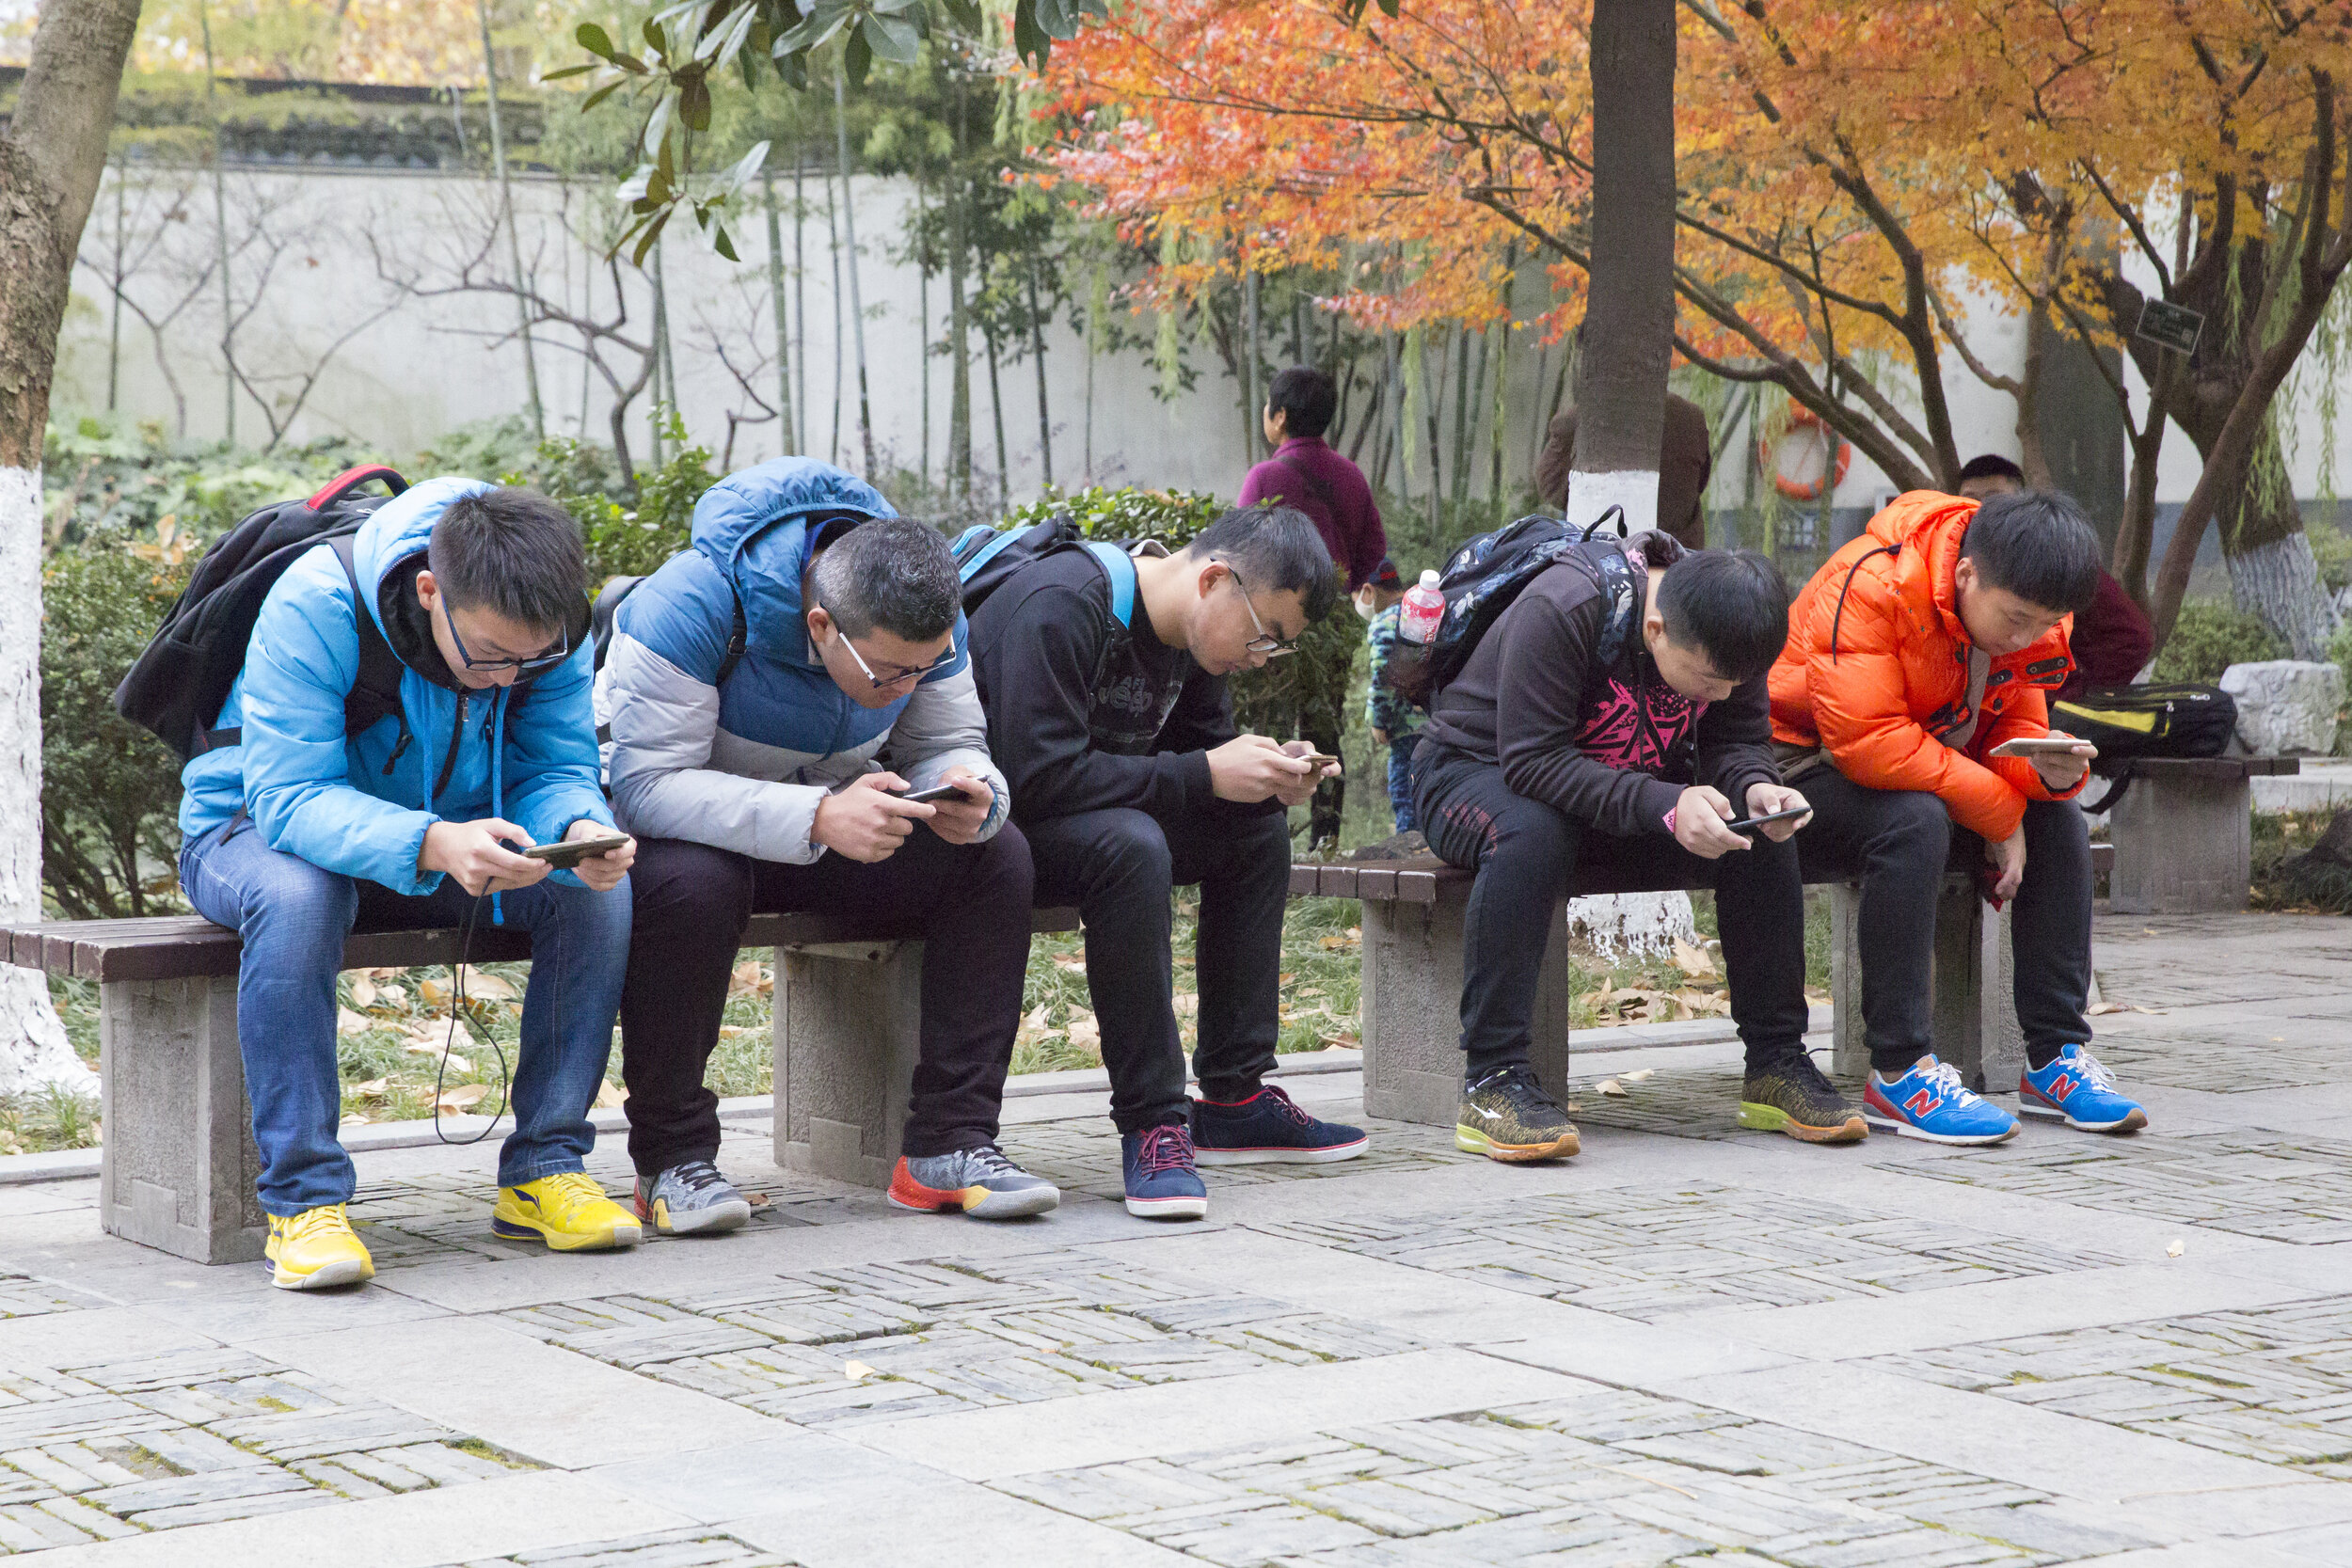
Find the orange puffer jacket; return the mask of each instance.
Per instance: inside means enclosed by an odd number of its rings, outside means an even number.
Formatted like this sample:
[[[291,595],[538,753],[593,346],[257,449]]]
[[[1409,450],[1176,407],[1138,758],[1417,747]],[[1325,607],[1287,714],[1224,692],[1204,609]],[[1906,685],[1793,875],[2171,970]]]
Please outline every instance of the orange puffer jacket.
[[[2004,840],[2017,829],[2028,800],[2064,799],[2076,791],[2053,791],[2026,758],[1988,758],[1989,750],[2010,738],[2048,733],[2045,691],[2062,684],[2072,666],[2067,641],[2072,617],[2024,651],[1993,659],[1983,699],[1984,717],[1965,748],[1954,750],[1938,738],[1967,722],[1967,637],[1956,602],[1955,568],[1976,501],[1919,490],[1898,498],[1815,574],[1791,607],[1788,639],[1769,677],[1775,740],[1827,749],[1842,774],[1867,788],[1932,792],[1945,801],[1955,822],[1991,841]]]

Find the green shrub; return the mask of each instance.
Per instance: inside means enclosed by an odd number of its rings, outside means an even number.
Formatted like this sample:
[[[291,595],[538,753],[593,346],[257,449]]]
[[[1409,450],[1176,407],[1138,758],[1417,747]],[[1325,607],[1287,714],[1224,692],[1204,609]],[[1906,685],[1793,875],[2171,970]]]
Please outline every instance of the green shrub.
[[[1040,499],[1012,511],[1002,525],[1018,531],[1056,516],[1068,517],[1089,539],[1127,540],[1156,539],[1173,551],[1183,549],[1195,536],[1227,510],[1227,504],[1207,493],[1154,490],[1133,486],[1114,489],[1097,486],[1071,493],[1049,489]]]
[[[707,449],[691,444],[677,412],[668,409],[665,438],[674,454],[658,468],[639,468],[634,495],[623,482],[608,447],[561,436],[543,441],[522,465],[501,472],[500,483],[532,486],[558,501],[580,522],[586,539],[592,589],[614,576],[645,576],[689,544],[693,505],[717,480]]]
[[[173,534],[198,548],[261,506],[310,493],[338,471],[380,456],[344,437],[329,437],[263,455],[213,444],[168,441],[156,424],[127,427],[118,420],[89,416],[48,426],[43,461],[52,547],[75,542],[92,531],[112,529],[131,536],[148,535],[169,523]]]
[[[2260,619],[2216,601],[2191,600],[2183,604],[2171,635],[2156,656],[2153,676],[2155,681],[2214,684],[2229,665],[2283,658],[2288,654],[2275,634]]]
[[[157,546],[135,546],[122,528],[106,527],[51,555],[42,572],[43,619],[40,658],[43,790],[42,844],[44,886],[58,907],[73,919],[134,916],[177,907],[173,868],[178,846],[179,761],[164,743],[113,711],[110,694],[183,585],[188,568]]]

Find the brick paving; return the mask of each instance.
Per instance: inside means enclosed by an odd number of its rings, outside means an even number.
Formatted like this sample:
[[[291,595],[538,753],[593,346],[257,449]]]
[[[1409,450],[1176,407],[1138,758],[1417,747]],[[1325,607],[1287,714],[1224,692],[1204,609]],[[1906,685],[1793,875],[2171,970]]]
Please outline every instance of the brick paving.
[[[1737,1046],[1615,1053],[1577,1068],[1586,1153],[1560,1165],[1506,1169],[1457,1153],[1447,1130],[1372,1121],[1373,1153],[1343,1164],[1215,1170],[1208,1224],[1147,1225],[1117,1209],[1117,1139],[1094,1102],[1015,1100],[1006,1146],[1066,1190],[1056,1215],[1006,1227],[895,1213],[874,1194],[776,1169],[765,1122],[730,1122],[722,1163],[766,1200],[745,1233],[560,1259],[489,1235],[494,1145],[365,1154],[355,1214],[381,1266],[375,1286],[326,1299],[276,1293],[260,1268],[200,1269],[99,1234],[91,1181],[0,1187],[0,1554],[87,1565],[307,1560],[430,1568],[828,1568],[926,1561],[1345,1568],[1702,1563],[1710,1567],[2352,1561],[2352,922],[2249,917],[2102,923],[2099,970],[2111,1000],[2099,1049],[2153,1110],[2149,1134],[2109,1141],[2038,1125],[2001,1149],[1955,1151],[1885,1138],[1826,1150],[1736,1131]],[[1356,1080],[1339,1073],[1293,1083],[1322,1115],[1357,1117]],[[616,1137],[591,1166],[617,1193],[629,1174]]]

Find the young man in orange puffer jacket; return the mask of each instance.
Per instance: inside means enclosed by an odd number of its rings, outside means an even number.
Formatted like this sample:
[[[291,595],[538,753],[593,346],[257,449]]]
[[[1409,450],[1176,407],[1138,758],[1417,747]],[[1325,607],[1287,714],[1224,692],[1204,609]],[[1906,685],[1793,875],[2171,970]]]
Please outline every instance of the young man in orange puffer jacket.
[[[1864,1025],[1873,1067],[1864,1096],[1864,1116],[1902,1134],[1947,1144],[1998,1144],[2017,1132],[2017,1118],[1974,1093],[1932,1051],[1930,976],[1938,892],[1947,863],[1987,863],[1993,896],[2014,899],[2015,1001],[2029,1060],[2019,1085],[2021,1109],[2092,1132],[2130,1132],[2148,1119],[2088,1051],[2092,886],[2087,827],[2074,802],[2093,749],[1997,755],[2006,743],[2048,737],[2046,695],[2069,675],[2068,625],[2097,593],[2101,552],[2093,530],[2065,497],[2029,492],[1976,501],[1922,490],[1900,497],[1817,572],[1791,608],[1789,639],[1770,677],[1773,734],[1785,778],[1814,804],[1815,819],[1799,843],[1808,879],[1860,868]]]

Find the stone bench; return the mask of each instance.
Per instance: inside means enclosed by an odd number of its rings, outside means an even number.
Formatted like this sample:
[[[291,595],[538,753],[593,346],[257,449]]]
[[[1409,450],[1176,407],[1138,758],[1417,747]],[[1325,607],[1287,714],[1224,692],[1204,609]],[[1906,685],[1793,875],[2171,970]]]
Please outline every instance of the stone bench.
[[[1453,1124],[1463,1069],[1458,1044],[1464,925],[1472,875],[1423,856],[1391,863],[1301,863],[1293,866],[1292,895],[1357,898],[1362,905],[1360,1020],[1366,1115],[1433,1125]],[[1939,1053],[1958,1067],[1972,1089],[2012,1093],[2025,1055],[2014,1010],[2009,918],[1982,902],[1970,877],[1947,876],[1938,907],[1934,981],[1934,1037]],[[1833,890],[1832,990],[1836,1017],[1834,1065],[1841,1073],[1866,1071],[1857,940],[1859,888],[1843,881],[1827,883]],[[1565,905],[1555,912],[1534,1013],[1533,1064],[1548,1089],[1565,1099],[1569,1065],[1569,974]],[[1577,895],[1693,891],[1677,882],[1579,882]],[[2094,871],[2111,869],[2113,849],[2093,845]]]
[[[100,997],[103,1139],[100,1212],[105,1231],[208,1264],[260,1259],[267,1228],[254,1191],[259,1169],[237,1042],[236,976],[241,942],[233,932],[194,916],[43,924],[0,928],[0,958],[18,966],[98,982]],[[774,1151],[778,1164],[871,1186],[885,1186],[898,1150],[917,1048],[921,942],[815,914],[754,915],[742,945],[774,949]],[[453,964],[460,958],[460,930],[356,932],[345,942],[343,969]],[[473,962],[528,959],[530,940],[522,932],[476,928],[467,958]],[[1035,911],[1033,931],[1062,932],[1078,928],[1074,909]]]
[[[2116,857],[2110,882],[2110,906],[2116,912],[2142,914],[2238,911],[2248,907],[2250,882],[2251,778],[2296,775],[2301,768],[2298,758],[2280,756],[2219,757],[2188,759],[2151,758],[2116,762],[2106,776],[2128,769],[2132,783],[2107,815]]]

